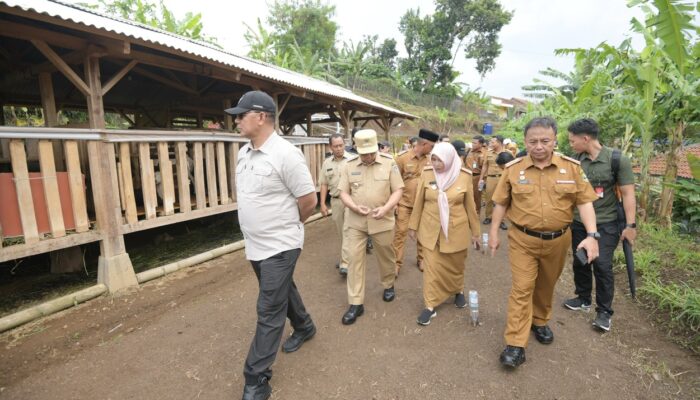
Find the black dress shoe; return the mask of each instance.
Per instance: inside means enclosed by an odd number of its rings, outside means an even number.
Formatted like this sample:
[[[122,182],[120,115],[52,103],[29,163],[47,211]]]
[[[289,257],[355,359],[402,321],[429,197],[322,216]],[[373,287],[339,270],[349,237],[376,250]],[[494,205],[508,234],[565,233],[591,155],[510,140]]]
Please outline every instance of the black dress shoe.
[[[283,352],[290,353],[296,351],[302,346],[304,342],[309,340],[316,334],[316,329],[314,325],[312,325],[311,329],[306,331],[302,332],[295,331],[285,342],[282,348]]]
[[[395,296],[395,291],[393,285],[391,288],[385,289],[384,288],[383,295],[383,300],[386,302],[390,302],[394,300]]]
[[[503,222],[501,222],[499,226],[501,230],[508,230],[508,226]]]
[[[524,348],[520,347],[512,346],[508,345],[505,349],[500,356],[500,361],[502,365],[508,367],[513,368],[517,367],[526,361],[525,352]]]
[[[251,385],[245,384],[243,393],[242,400],[267,400],[271,395],[271,386],[265,378],[263,382],[255,385]]]
[[[552,330],[546,325],[541,326],[532,325],[531,329],[535,334],[536,339],[543,344],[548,344],[552,343],[554,338]]]
[[[492,218],[486,218],[483,222],[483,224],[488,225],[490,224],[492,220],[490,219]]]
[[[351,305],[346,313],[342,316],[342,323],[345,325],[349,325],[354,323],[358,317],[362,315],[364,311],[363,305]]]

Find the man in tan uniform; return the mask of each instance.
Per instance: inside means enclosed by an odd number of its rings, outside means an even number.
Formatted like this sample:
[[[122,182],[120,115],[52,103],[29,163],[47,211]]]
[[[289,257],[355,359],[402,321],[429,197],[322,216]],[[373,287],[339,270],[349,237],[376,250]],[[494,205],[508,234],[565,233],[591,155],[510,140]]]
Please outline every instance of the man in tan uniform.
[[[365,248],[368,237],[374,241],[374,252],[377,258],[383,291],[383,300],[389,302],[394,299],[395,259],[391,243],[393,235],[394,219],[393,210],[401,197],[404,186],[398,168],[390,155],[379,153],[375,130],[360,130],[354,135],[359,157],[347,160],[342,172],[339,184],[340,198],[346,207],[345,222],[345,238],[350,256],[347,284],[349,308],[342,318],[343,324],[350,325],[364,312],[364,306],[366,259]]]
[[[405,186],[397,211],[396,224],[392,246],[395,254],[396,262],[396,269],[395,274],[398,276],[403,263],[404,253],[404,249],[409,222],[416,195],[416,188],[421,177],[421,174],[425,166],[429,164],[432,148],[439,139],[439,135],[426,129],[420,129],[419,134],[419,138],[416,144],[413,148],[399,154],[396,161]],[[417,267],[422,270],[421,264],[422,260],[420,245],[417,245]]]
[[[573,220],[574,208],[578,209],[589,236],[577,247],[586,249],[589,263],[598,256],[598,249],[595,213],[592,203],[597,197],[578,161],[553,152],[556,141],[556,122],[548,117],[534,119],[526,125],[524,137],[528,155],[514,160],[507,164],[493,197],[496,204],[489,236],[489,247],[493,256],[499,246],[498,227],[506,212],[512,225],[508,233],[512,283],[509,298],[505,334],[506,348],[500,356],[501,363],[508,367],[517,367],[525,361],[525,349],[531,329],[540,343],[549,344],[553,342],[553,334],[547,324],[551,317],[553,291],[556,282],[561,274],[571,239],[570,225]]]
[[[482,168],[484,163],[484,157],[486,149],[486,141],[482,136],[478,135],[473,138],[472,143],[472,148],[465,160],[465,167],[472,171],[473,179],[473,190],[477,216],[480,216],[481,206],[481,200],[482,192],[478,190],[480,177],[482,172]]]
[[[336,265],[339,269],[340,275],[347,276],[349,255],[346,246],[344,246],[343,233],[345,207],[339,197],[340,193],[338,186],[341,170],[349,156],[345,151],[343,134],[334,134],[329,138],[329,142],[332,153],[330,157],[326,158],[324,161],[319,179],[320,189],[320,210],[323,216],[328,216],[328,209],[326,205],[326,199],[329,194],[331,199],[332,218],[335,224],[340,239],[341,255],[341,261]]]
[[[489,141],[489,149],[484,155],[481,175],[479,184],[484,188],[483,193],[485,204],[485,215],[484,224],[489,225],[492,221],[492,214],[494,205],[492,197],[501,175],[502,171],[496,163],[496,159],[500,153],[504,151],[503,144],[504,139],[501,135],[496,135]],[[508,227],[502,221],[499,227],[505,231]]]

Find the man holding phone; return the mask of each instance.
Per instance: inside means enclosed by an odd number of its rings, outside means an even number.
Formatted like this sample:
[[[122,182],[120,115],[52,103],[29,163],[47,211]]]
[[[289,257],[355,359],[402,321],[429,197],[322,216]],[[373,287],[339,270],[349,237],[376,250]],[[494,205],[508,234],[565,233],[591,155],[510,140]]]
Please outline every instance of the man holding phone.
[[[592,299],[592,281],[595,276],[596,296],[596,317],[592,324],[598,329],[606,333],[611,327],[611,318],[613,314],[612,303],[614,291],[614,276],[612,268],[612,260],[614,251],[621,239],[633,244],[636,237],[636,202],[634,190],[634,176],[629,158],[623,155],[619,151],[604,146],[598,141],[599,127],[595,120],[584,118],[574,122],[568,127],[569,143],[578,156],[581,166],[588,177],[597,197],[593,204],[596,216],[598,230],[601,236],[599,241],[600,255],[593,263],[587,263],[574,257],[573,266],[576,297],[566,300],[563,305],[570,310],[590,311]],[[572,246],[575,252],[578,245],[585,237],[586,230],[581,221],[581,216],[575,213],[572,228]],[[617,214],[618,200],[615,186],[619,187],[623,201],[625,218],[625,229],[620,233]]]
[[[531,330],[541,344],[551,344],[555,336],[547,324],[551,317],[554,287],[563,269],[571,239],[570,225],[573,219],[574,209],[578,209],[587,237],[579,243],[578,248],[586,248],[589,263],[598,256],[598,247],[595,214],[592,203],[597,197],[578,161],[555,153],[557,125],[553,119],[545,117],[532,119],[524,128],[524,140],[529,155],[514,160],[507,164],[493,195],[495,206],[489,237],[489,247],[493,256],[499,245],[498,228],[507,211],[511,225],[508,231],[509,244],[508,248],[512,274],[512,284],[508,302],[507,321],[504,335],[507,346],[500,356],[501,365],[514,368],[525,362],[525,349]]]

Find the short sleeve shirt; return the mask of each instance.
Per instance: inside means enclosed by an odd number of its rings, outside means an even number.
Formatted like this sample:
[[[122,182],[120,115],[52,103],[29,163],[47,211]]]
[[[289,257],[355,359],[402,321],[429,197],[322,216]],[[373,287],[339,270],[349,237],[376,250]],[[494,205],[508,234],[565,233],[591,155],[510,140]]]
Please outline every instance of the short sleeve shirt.
[[[250,142],[240,149],[236,167],[236,186],[238,206],[238,219],[245,241],[246,256],[248,260],[257,261],[263,260],[283,251],[302,248],[304,239],[304,227],[300,219],[298,207],[296,199],[315,191],[314,183],[302,152],[296,147],[276,134],[274,132],[259,149],[253,149]]]
[[[420,181],[423,168],[428,165],[430,160],[429,156],[424,155],[420,157],[416,156],[413,150],[409,149],[404,153],[400,154],[397,158],[396,163],[398,167],[405,186],[399,204],[406,207],[412,208],[415,200],[417,187]]]
[[[471,150],[466,158],[465,163],[465,167],[471,170],[475,175],[481,173],[482,167],[484,162],[483,155],[483,149],[477,150]]]
[[[327,185],[330,196],[336,198],[339,196],[338,184],[340,179],[340,175],[342,168],[349,157],[347,153],[344,153],[342,159],[337,159],[332,155],[324,160],[322,167],[322,171],[319,178],[319,185]]]
[[[629,158],[621,154],[619,169],[616,183],[614,180],[612,172],[612,155],[613,149],[603,146],[600,151],[596,159],[592,160],[586,152],[578,156],[581,165],[597,195],[597,199],[593,203],[595,210],[597,223],[603,223],[616,221],[617,217],[617,204],[615,189],[616,184],[621,186],[634,184],[634,176]],[[577,210],[574,220],[581,221]]]
[[[339,190],[349,194],[356,205],[363,205],[372,209],[382,206],[386,203],[393,192],[404,187],[397,165],[391,157],[378,153],[375,162],[369,165],[362,164],[360,157],[347,161],[342,171],[340,181],[338,186]],[[372,234],[391,230],[394,226],[394,212],[388,212],[382,219],[377,220],[370,216],[362,216],[346,208],[345,222],[346,226],[355,229]]]
[[[588,202],[592,202],[597,198],[585,174],[576,160],[561,156],[555,153],[552,157],[552,164],[542,169],[535,167],[530,157],[526,156],[508,163],[499,181],[492,198],[495,203],[506,206],[508,219],[515,224],[540,232],[551,232],[563,229],[572,222],[575,207]]]

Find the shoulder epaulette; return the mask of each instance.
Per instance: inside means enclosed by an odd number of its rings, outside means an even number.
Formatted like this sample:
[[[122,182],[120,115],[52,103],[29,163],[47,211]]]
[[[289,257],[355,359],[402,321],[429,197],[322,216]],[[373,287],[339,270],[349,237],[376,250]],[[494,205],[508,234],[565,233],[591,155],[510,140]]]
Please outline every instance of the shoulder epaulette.
[[[473,171],[472,171],[469,169],[463,167],[462,169],[461,167],[461,170],[471,175],[473,175]]]
[[[359,158],[359,155],[357,154],[349,154],[347,160],[350,161],[355,160]]]
[[[407,150],[404,150],[398,153],[397,156],[400,156],[408,152],[408,148]]]
[[[564,159],[572,162],[578,165],[582,164],[580,162],[580,161],[562,154],[560,153],[555,153],[555,154]]]
[[[422,169],[425,171],[429,170],[433,170],[433,166],[426,166]]]
[[[505,165],[506,168],[511,166],[519,162],[523,159],[523,157],[519,157],[509,162]]]
[[[393,160],[393,156],[390,154],[380,152],[378,153],[382,156]]]

